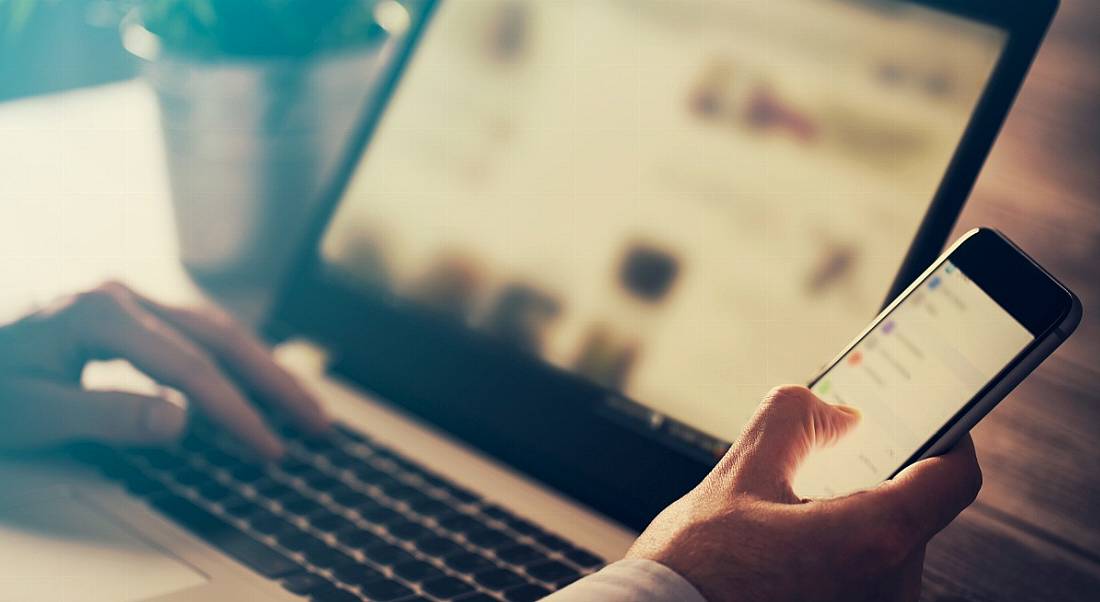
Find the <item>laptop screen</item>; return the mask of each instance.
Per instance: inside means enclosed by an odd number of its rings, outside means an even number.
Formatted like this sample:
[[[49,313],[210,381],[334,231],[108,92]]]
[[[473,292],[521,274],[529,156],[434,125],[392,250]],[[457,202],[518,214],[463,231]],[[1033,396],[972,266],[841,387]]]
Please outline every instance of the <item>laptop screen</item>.
[[[324,270],[358,288],[437,313],[611,390],[606,410],[629,421],[651,425],[705,450],[717,451],[737,434],[766,390],[777,384],[805,382],[876,314],[921,222],[1006,41],[1004,31],[916,4],[867,0],[455,0],[441,2],[351,179],[320,245]]]

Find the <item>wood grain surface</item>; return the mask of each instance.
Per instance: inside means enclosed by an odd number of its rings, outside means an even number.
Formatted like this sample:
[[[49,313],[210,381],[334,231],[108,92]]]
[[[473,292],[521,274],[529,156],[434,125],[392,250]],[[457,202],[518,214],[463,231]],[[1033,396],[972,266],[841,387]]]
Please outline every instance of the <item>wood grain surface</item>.
[[[1100,596],[1100,352],[1100,56],[1100,4],[1094,0],[1064,0],[1051,31],[960,220],[958,233],[978,225],[998,227],[1080,295],[1085,316],[1076,334],[974,431],[985,476],[985,485],[977,503],[930,545],[927,559],[924,598],[930,600],[1093,600]]]

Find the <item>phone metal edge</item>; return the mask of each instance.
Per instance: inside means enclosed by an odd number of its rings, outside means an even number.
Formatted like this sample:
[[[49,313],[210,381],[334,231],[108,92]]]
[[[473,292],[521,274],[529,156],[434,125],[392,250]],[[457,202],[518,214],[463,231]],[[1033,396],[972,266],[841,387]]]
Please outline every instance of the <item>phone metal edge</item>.
[[[891,474],[891,478],[915,462],[946,453],[1002,400],[1061,345],[1074,332],[1083,315],[1083,307],[1078,297],[1062,283],[1016,245],[996,229],[979,227],[970,230],[963,234],[889,304],[838,354],[821,368],[807,386],[812,387],[831,370],[899,305],[952,255],[965,242],[984,230],[994,234],[1027,259],[1064,291],[1070,299],[1071,305],[1060,321],[1030,344],[1031,349],[1013,361],[1010,369],[979,398],[968,403],[969,409],[960,409],[964,413],[953,419],[947,430],[938,436],[932,435],[935,439],[922,454],[907,461]]]
[[[887,306],[883,308],[867,326],[843,348],[843,350],[823,365],[809,382],[807,386],[811,388],[837,364],[872,331],[879,326],[886,317],[933,273],[939,268],[958,247],[980,232],[982,228],[974,228],[963,234],[949,247],[927,268],[893,299]]]

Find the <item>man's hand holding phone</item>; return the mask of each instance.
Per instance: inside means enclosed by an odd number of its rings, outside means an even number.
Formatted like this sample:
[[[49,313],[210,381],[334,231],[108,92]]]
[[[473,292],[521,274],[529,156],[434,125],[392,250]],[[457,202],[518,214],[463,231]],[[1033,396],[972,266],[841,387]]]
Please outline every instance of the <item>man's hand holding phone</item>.
[[[873,489],[827,500],[800,500],[792,490],[791,481],[800,463],[812,449],[832,444],[859,420],[858,414],[847,408],[826,404],[804,387],[781,387],[771,391],[727,454],[699,485],[656,517],[628,553],[628,557],[651,559],[668,566],[692,583],[709,602],[746,602],[772,600],[916,600],[920,591],[925,544],[974,500],[981,486],[981,474],[970,437],[966,436],[949,453],[917,462]]]

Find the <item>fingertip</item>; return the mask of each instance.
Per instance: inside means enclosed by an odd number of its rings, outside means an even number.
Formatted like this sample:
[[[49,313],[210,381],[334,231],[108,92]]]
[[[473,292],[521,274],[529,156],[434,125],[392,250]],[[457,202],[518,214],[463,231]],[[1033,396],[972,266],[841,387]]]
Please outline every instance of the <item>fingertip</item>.
[[[151,442],[161,442],[166,443],[178,440],[182,437],[187,425],[187,418],[185,410],[181,407],[169,401],[165,400],[160,402],[146,403],[142,423],[144,430]]]
[[[265,438],[265,441],[257,446],[256,451],[262,460],[268,462],[278,462],[285,456],[286,450],[285,445],[277,438],[273,436],[269,438]]]
[[[306,426],[306,433],[312,436],[323,435],[331,431],[333,427],[333,422],[329,416],[325,415],[321,415],[310,421]]]
[[[831,407],[835,410],[846,415],[851,419],[857,421],[862,418],[862,412],[853,406],[841,405],[832,405]]]
[[[259,462],[276,462],[282,459],[286,453],[286,446],[280,437],[264,424],[260,423],[257,428],[246,434],[238,434],[239,441],[243,443],[247,451],[253,455]]]
[[[322,406],[311,398],[308,398],[296,406],[298,409],[298,426],[304,430],[307,434],[314,435],[323,434],[332,428],[332,419]]]
[[[831,445],[843,437],[857,425],[861,418],[861,413],[853,407],[840,405],[834,405],[819,401],[819,407],[824,410],[820,421],[823,428],[815,433],[817,437],[815,444],[822,446]]]

